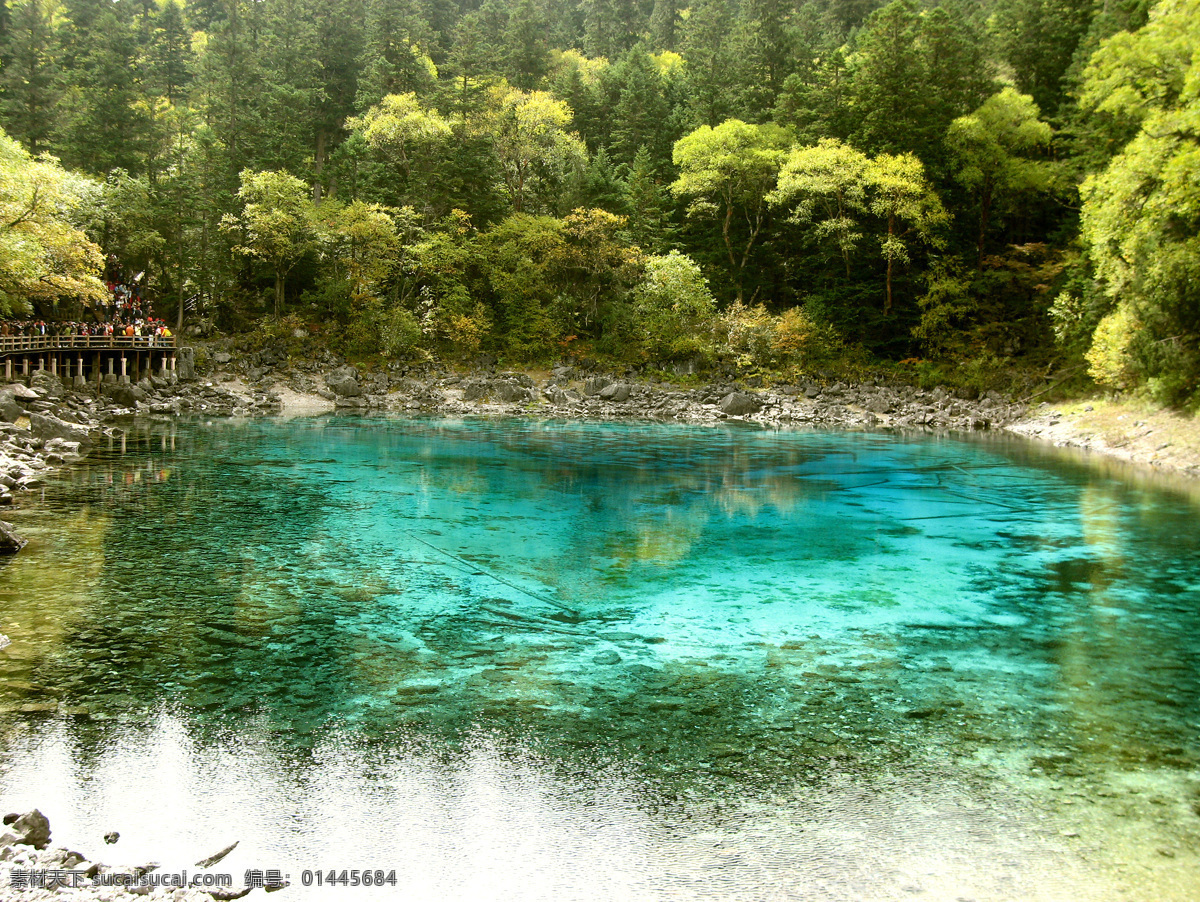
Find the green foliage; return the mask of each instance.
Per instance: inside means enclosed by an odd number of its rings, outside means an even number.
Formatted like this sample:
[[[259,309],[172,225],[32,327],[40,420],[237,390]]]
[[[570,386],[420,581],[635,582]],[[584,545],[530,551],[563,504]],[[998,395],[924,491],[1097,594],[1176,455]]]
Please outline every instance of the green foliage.
[[[1047,192],[1053,185],[1054,169],[1046,160],[1029,157],[1047,152],[1053,133],[1051,127],[1039,118],[1039,111],[1032,98],[1007,87],[986,101],[972,114],[958,118],[950,125],[946,142],[956,165],[955,178],[974,194],[979,207],[978,258],[982,267],[986,234],[995,211],[1014,205],[1017,200],[1034,192]]]
[[[673,251],[668,254],[647,257],[645,263],[645,277],[633,291],[634,317],[633,326],[651,360],[659,362],[709,358],[712,354],[716,311],[715,301],[699,266],[686,255]]]
[[[423,336],[420,323],[413,313],[400,306],[396,306],[380,317],[379,328],[379,341],[383,354],[390,357],[400,357],[411,356],[418,348]]]
[[[910,263],[910,247],[914,238],[923,244],[936,247],[943,243],[938,231],[948,222],[949,217],[933,187],[928,181],[921,161],[913,154],[880,154],[872,162],[868,173],[871,211],[886,222],[886,232],[879,238],[882,255],[887,264],[886,298],[883,311],[886,316],[893,307],[893,275],[896,264]]]
[[[1200,150],[1195,131],[1200,118],[1200,0],[1167,0],[1153,10],[1149,23],[1135,35],[1120,34],[1103,43],[1087,70],[1084,103],[1130,118],[1139,125],[1138,132],[1100,173],[1090,176],[1083,185],[1082,234],[1099,280],[1118,308],[1099,325],[1089,358],[1098,379],[1126,378],[1131,371],[1154,383],[1160,396],[1180,404],[1195,390],[1200,376],[1200,296],[1194,288],[1200,279]],[[1125,336],[1138,323],[1135,335]]]
[[[626,220],[600,209],[578,209],[568,215],[562,222],[563,243],[554,263],[555,276],[560,287],[560,306],[563,328],[579,336],[588,335],[599,339],[611,335],[612,327],[623,320],[629,292],[641,276],[643,257],[640,250],[626,244],[621,238]]]
[[[519,213],[551,209],[553,194],[571,172],[580,170],[586,159],[586,149],[578,137],[570,131],[572,115],[569,107],[545,91],[526,92],[504,85],[498,85],[489,92],[486,107],[473,126],[490,142],[501,167],[504,182],[513,211]]]
[[[34,158],[15,141],[0,131],[0,312],[26,314],[39,307],[45,313],[67,298],[89,303],[101,300],[106,292],[99,278],[102,262],[101,249],[91,242],[78,226],[83,200],[98,195],[97,187],[84,178],[64,171],[52,157]]]
[[[743,276],[755,244],[766,224],[769,210],[767,200],[787,152],[788,134],[775,125],[753,125],[731,118],[715,128],[704,125],[676,142],[672,156],[680,175],[669,188],[675,195],[691,199],[690,212],[698,216],[717,218],[739,302],[743,294]]]
[[[1132,387],[1136,380],[1131,351],[1138,330],[1142,328],[1135,315],[1128,307],[1120,307],[1100,322],[1094,334],[1091,347],[1085,356],[1089,366],[1089,374],[1100,384],[1119,389]]]
[[[967,320],[978,310],[978,303],[972,294],[971,277],[958,261],[950,260],[934,268],[927,277],[928,291],[919,300],[921,318],[913,333],[927,353],[936,357],[946,356],[952,353],[965,354],[967,347],[965,327]]]
[[[555,267],[563,255],[565,241],[562,221],[553,218],[519,213],[510,216],[481,238],[479,248],[501,350],[519,361],[537,361],[548,356],[552,347],[565,336],[562,306],[555,279]]]
[[[847,277],[850,273],[851,256],[862,238],[860,219],[868,210],[868,193],[871,162],[867,155],[833,138],[826,138],[815,146],[792,148],[780,172],[777,188],[767,197],[771,203],[791,209],[791,221],[810,227],[817,241],[832,245],[843,259]]]
[[[31,154],[18,168],[61,186],[33,241],[36,217],[8,219],[5,302],[15,309],[87,297],[94,251],[78,228],[142,280],[158,312],[242,328],[260,314],[259,292],[274,279],[276,308],[301,293],[310,315],[335,322],[337,341],[367,353],[500,354],[547,361],[574,339],[613,357],[707,352],[708,331],[672,333],[667,309],[641,265],[679,253],[675,269],[711,277],[703,295],[733,302],[725,353],[759,364],[799,366],[862,346],[899,358],[922,351],[955,360],[1042,354],[1056,329],[1065,359],[1080,360],[1102,318],[1124,306],[1138,325],[1118,369],[1163,398],[1186,398],[1200,373],[1196,178],[1198,0],[1122,0],[987,0],[982,4],[901,0],[701,0],[689,6],[675,0],[488,0],[481,4],[370,0],[10,0],[0,11],[0,122]],[[97,179],[64,183],[62,169],[37,170],[44,150]],[[276,181],[256,193],[242,172]],[[4,184],[9,197],[24,197],[21,179]],[[1081,225],[1072,193],[1083,184]]]
[[[278,171],[256,172],[246,169],[241,176],[241,187],[238,194],[244,205],[240,215],[227,214],[222,220],[222,229],[241,237],[241,243],[234,246],[234,253],[264,261],[272,268],[275,278],[274,313],[279,317],[284,298],[284,279],[299,259],[311,249],[315,238],[307,186],[294,176]]]

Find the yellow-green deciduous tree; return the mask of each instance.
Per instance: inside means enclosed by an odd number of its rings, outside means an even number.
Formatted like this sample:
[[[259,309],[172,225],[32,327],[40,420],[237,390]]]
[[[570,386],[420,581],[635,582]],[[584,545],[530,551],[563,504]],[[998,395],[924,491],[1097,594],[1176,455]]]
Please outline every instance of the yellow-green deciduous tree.
[[[817,240],[832,244],[843,259],[847,278],[850,274],[851,255],[863,237],[862,217],[868,213],[868,176],[871,166],[870,158],[860,151],[833,138],[826,138],[816,145],[792,148],[779,174],[777,186],[768,197],[769,203],[791,209],[791,221],[811,228]]]
[[[880,154],[872,160],[869,172],[870,210],[886,223],[886,233],[880,237],[881,250],[887,266],[884,314],[889,315],[893,304],[893,276],[896,263],[906,263],[910,260],[909,247],[913,240],[937,247],[943,242],[937,231],[950,219],[927,177],[921,162],[914,154]]]
[[[65,171],[51,156],[33,157],[19,144],[0,130],[0,313],[29,312],[34,304],[55,305],[60,299],[71,298],[87,303],[103,300],[105,289],[99,278],[103,261],[101,251],[74,222],[84,198],[98,194],[99,186],[82,176]]]
[[[676,251],[663,255],[653,255],[646,258],[644,279],[633,292],[635,324],[647,351],[655,361],[671,361],[712,355],[715,314],[715,300],[699,267],[691,258]]]
[[[227,214],[222,218],[222,229],[241,238],[239,243],[232,248],[235,253],[261,260],[271,267],[274,277],[274,315],[278,317],[284,301],[284,286],[287,275],[299,260],[314,247],[315,233],[308,185],[286,172],[242,170],[238,197],[244,203],[241,215]]]
[[[1040,119],[1040,111],[1031,97],[1007,87],[988,99],[975,111],[952,122],[947,134],[946,143],[956,164],[955,179],[974,194],[979,210],[977,243],[978,267],[982,269],[986,234],[997,203],[1015,200],[1028,193],[1047,191],[1052,185],[1053,169],[1047,159],[1037,157],[1046,153],[1053,135],[1053,129]]]
[[[1135,33],[1121,33],[1105,41],[1087,66],[1082,99],[1085,108],[1104,112],[1133,127],[1137,132],[1102,171],[1089,177],[1082,186],[1082,235],[1103,289],[1112,299],[1115,309],[1096,331],[1096,344],[1089,356],[1095,375],[1137,373],[1162,402],[1184,403],[1200,389],[1200,200],[1200,20],[1200,0],[1164,0],[1153,8],[1147,25]]]
[[[571,131],[572,112],[568,105],[544,91],[525,92],[502,84],[490,90],[486,108],[474,122],[474,128],[489,140],[501,165],[506,190],[515,213],[532,212],[531,208],[537,206],[537,197],[547,189],[557,187],[569,172],[581,170],[587,159],[585,144]]]
[[[350,120],[349,125],[359,130],[369,145],[392,163],[399,171],[407,187],[414,188],[414,169],[428,170],[451,135],[451,125],[436,110],[422,105],[414,93],[385,95],[382,101],[369,109],[359,118]]]
[[[691,199],[690,213],[715,216],[721,222],[721,233],[739,301],[744,297],[743,276],[755,245],[768,219],[769,211],[768,196],[775,186],[777,175],[787,153],[789,139],[786,130],[771,124],[757,125],[730,118],[716,127],[702,126],[675,143],[672,157],[680,175],[669,189],[678,196]],[[737,219],[741,227],[735,230]]]

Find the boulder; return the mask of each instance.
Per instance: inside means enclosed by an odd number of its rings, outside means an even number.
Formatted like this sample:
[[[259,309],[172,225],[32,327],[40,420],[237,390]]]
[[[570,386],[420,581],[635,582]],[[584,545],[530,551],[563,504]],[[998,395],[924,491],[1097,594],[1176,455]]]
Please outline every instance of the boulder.
[[[49,821],[39,810],[34,809],[21,815],[8,826],[8,830],[17,836],[20,843],[31,846],[37,849],[44,849],[49,843],[51,833]]]
[[[177,349],[176,358],[176,376],[181,381],[191,381],[196,378],[195,371],[195,360],[194,349],[190,347],[181,347]]]
[[[544,394],[545,398],[551,403],[557,405],[563,405],[568,404],[571,399],[567,392],[562,388],[558,386],[552,386],[545,389]]]
[[[45,414],[30,413],[30,430],[32,435],[43,440],[60,439],[71,442],[77,442],[82,446],[90,443],[90,437],[87,429],[76,424],[68,423],[56,417]]]
[[[334,394],[343,398],[351,398],[361,396],[363,392],[359,380],[359,375],[356,368],[347,365],[339,367],[328,374],[325,378],[325,383]]]
[[[42,395],[38,392],[25,386],[20,383],[14,383],[7,387],[18,401],[35,401],[41,399]]]
[[[17,402],[14,394],[11,388],[0,389],[0,420],[11,423],[15,423],[17,419],[25,413],[24,409]]]
[[[617,382],[606,386],[599,391],[599,397],[603,400],[619,403],[627,401],[630,395],[630,388],[629,384],[621,382]]]
[[[64,394],[63,384],[58,377],[47,370],[36,370],[30,378],[30,387],[41,394],[45,399],[61,399]]]
[[[0,554],[14,554],[26,545],[26,541],[14,532],[12,524],[4,521],[0,521]]]
[[[484,399],[490,393],[490,387],[486,381],[480,380],[472,380],[463,384],[463,401],[476,401]]]
[[[721,400],[719,406],[722,412],[730,416],[741,416],[753,414],[761,410],[763,405],[760,399],[755,396],[741,392],[731,392]]]
[[[598,375],[590,378],[586,381],[583,387],[584,394],[590,396],[597,394],[615,381],[607,375]]]
[[[492,393],[495,398],[500,401],[510,403],[520,402],[529,400],[531,396],[530,389],[512,382],[505,381],[497,384],[494,388]]]
[[[113,382],[102,385],[102,393],[117,407],[135,408],[140,395],[143,399],[146,393],[136,386],[125,383]]]

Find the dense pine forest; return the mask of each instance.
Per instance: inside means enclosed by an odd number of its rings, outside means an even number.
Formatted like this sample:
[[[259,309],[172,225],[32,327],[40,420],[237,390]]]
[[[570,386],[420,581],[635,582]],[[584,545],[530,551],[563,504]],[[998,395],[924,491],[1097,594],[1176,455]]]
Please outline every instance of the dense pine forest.
[[[310,329],[345,354],[537,363],[575,355],[656,367],[719,363],[748,370],[810,368],[857,360],[927,375],[955,368],[985,378],[1017,363],[1188,406],[1200,391],[1200,0],[958,0],[928,5],[902,0],[451,0],[7,0],[0,13],[0,314],[85,319],[113,281],[132,281],[174,325],[284,337]]]

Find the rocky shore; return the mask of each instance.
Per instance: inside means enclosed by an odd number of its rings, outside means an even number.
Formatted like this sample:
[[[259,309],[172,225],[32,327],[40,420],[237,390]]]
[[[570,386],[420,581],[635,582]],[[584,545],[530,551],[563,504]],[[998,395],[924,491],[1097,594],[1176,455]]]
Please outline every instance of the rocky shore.
[[[398,368],[389,372],[364,373],[335,359],[281,368],[234,362],[228,354],[218,355],[212,379],[240,391],[282,400],[286,396],[331,410],[451,416],[472,415],[516,415],[590,419],[634,419],[702,423],[736,419],[767,424],[808,425],[826,428],[881,428],[974,431],[1000,427],[1019,419],[1027,409],[992,391],[973,399],[954,395],[942,388],[927,391],[868,382],[863,384],[801,382],[764,387],[756,381],[716,381],[693,388],[643,378],[635,373],[611,374],[562,365],[544,374],[483,369],[465,374],[438,368]]]
[[[244,874],[240,880],[213,869],[237,844],[195,863],[194,870],[166,874],[153,862],[136,865],[108,865],[67,847],[50,847],[51,828],[48,820],[38,809],[27,812],[5,814],[0,832],[0,901],[5,902],[41,902],[45,900],[92,900],[96,902],[118,902],[135,899],[170,900],[178,902],[221,902],[245,897],[259,888],[245,885]],[[103,837],[105,844],[119,841],[119,833],[112,832]]]

